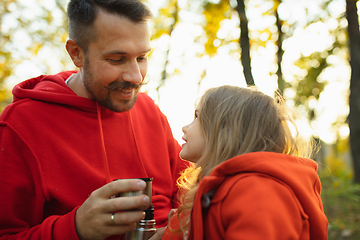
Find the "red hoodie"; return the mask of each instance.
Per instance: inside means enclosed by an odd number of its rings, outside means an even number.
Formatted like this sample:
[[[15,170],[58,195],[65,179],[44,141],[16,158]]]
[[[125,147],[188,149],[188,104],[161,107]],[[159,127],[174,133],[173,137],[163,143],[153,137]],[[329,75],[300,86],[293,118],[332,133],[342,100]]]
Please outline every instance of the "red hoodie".
[[[238,156],[228,160],[216,167],[210,175],[202,179],[196,194],[191,217],[191,225],[189,239],[194,240],[207,239],[246,240],[280,240],[284,239],[309,240],[326,240],[328,223],[327,219],[324,213],[320,193],[321,186],[317,171],[317,165],[313,160],[276,153],[266,152],[256,152]],[[167,229],[163,239],[183,239],[181,234],[174,234]],[[178,228],[177,215],[170,221],[173,228]],[[205,220],[202,215],[206,215]]]
[[[92,100],[77,96],[64,82],[73,72],[63,72],[56,75],[37,77],[18,84],[13,90],[14,102],[7,106],[0,116],[0,204],[1,208],[0,219],[0,239],[7,239],[13,237],[17,239],[77,239],[74,220],[76,210],[86,199],[92,191],[115,179],[153,177],[153,202],[157,227],[166,225],[167,216],[176,201],[177,188],[175,183],[180,171],[185,168],[184,162],[178,157],[180,146],[173,137],[166,118],[152,100],[144,93],[139,94],[137,102],[129,112],[116,113],[105,109]]]

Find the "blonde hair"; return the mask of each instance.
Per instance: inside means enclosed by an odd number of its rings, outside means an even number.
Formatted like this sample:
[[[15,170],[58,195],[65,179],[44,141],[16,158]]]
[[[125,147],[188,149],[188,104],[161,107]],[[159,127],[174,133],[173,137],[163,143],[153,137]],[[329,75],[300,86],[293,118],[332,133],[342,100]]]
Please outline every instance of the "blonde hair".
[[[206,142],[205,146],[204,153],[193,167],[186,169],[178,180],[178,185],[186,191],[180,199],[182,203],[178,210],[178,215],[181,229],[184,233],[188,229],[189,225],[190,214],[198,184],[203,177],[209,174],[216,166],[230,158],[246,153],[262,151],[274,152],[305,157],[309,157],[311,152],[309,147],[300,140],[296,126],[290,116],[289,111],[285,106],[283,98],[278,94],[273,98],[259,91],[255,87],[247,88],[243,88],[232,86],[223,86],[215,88],[208,89],[199,101],[199,119]],[[292,133],[289,126],[291,123],[295,130],[295,134]]]

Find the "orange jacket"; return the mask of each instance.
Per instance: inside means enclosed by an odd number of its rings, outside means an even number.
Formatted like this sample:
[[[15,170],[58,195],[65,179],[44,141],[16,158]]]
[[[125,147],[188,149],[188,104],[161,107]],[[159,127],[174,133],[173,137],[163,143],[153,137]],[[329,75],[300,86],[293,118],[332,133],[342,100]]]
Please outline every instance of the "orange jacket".
[[[306,240],[310,239],[319,240],[327,240],[327,232],[328,222],[324,213],[320,193],[321,186],[317,171],[317,165],[313,160],[276,153],[266,152],[256,152],[238,156],[228,160],[216,167],[210,175],[203,178],[200,183],[197,191],[191,216],[191,225],[188,239],[194,240],[207,239],[266,240],[293,239]],[[183,239],[181,234],[174,234],[168,228],[162,239]],[[177,215],[171,219],[171,226],[177,226]],[[202,215],[206,215],[205,221]]]

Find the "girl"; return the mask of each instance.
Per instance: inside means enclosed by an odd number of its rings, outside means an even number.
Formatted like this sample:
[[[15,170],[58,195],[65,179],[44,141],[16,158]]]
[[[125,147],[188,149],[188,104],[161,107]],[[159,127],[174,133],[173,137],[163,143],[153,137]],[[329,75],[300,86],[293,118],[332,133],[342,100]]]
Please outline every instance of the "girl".
[[[193,122],[183,128],[185,143],[180,153],[180,157],[195,164],[185,171],[178,181],[181,188],[186,191],[182,198],[182,202],[176,213],[172,217],[169,225],[162,239],[249,239],[253,240],[310,239],[323,240],[327,239],[327,230],[328,222],[323,210],[322,202],[320,196],[320,182],[317,172],[317,164],[312,160],[304,157],[306,153],[297,137],[293,137],[288,124],[292,123],[280,96],[272,98],[254,89],[229,86],[224,86],[208,90],[201,99],[195,112],[195,118]]]

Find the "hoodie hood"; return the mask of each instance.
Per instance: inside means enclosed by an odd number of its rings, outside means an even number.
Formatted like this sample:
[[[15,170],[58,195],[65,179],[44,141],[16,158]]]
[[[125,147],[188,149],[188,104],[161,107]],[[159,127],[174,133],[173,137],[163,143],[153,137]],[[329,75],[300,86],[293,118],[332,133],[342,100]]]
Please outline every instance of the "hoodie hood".
[[[42,75],[38,77],[27,80],[16,85],[13,89],[13,102],[15,102],[28,98],[45,102],[62,104],[71,106],[77,108],[96,113],[97,111],[97,106],[96,102],[90,99],[84,98],[79,96],[70,89],[65,82],[72,74],[77,73],[77,71],[65,71],[54,75]],[[110,113],[112,111],[102,108],[102,112],[106,111]]]
[[[201,180],[196,194],[192,216],[202,216],[202,210],[201,201],[204,205],[204,195],[207,196],[224,182],[226,178],[238,176],[244,173],[260,173],[276,179],[288,185],[294,193],[302,206],[304,215],[308,216],[310,227],[310,236],[316,236],[316,232],[327,232],[326,227],[323,223],[328,221],[323,211],[323,207],[320,195],[321,187],[320,180],[317,173],[318,166],[316,162],[310,159],[303,158],[270,152],[255,152],[238,156],[230,159],[224,162],[215,168],[210,175],[205,177]],[[191,229],[202,229],[202,221],[192,218]],[[196,237],[189,239],[202,239],[198,237],[203,234],[195,233]],[[313,239],[322,239],[316,237]]]
[[[111,181],[108,161],[108,157],[106,151],[102,122],[102,117],[106,117],[115,113],[99,105],[96,101],[79,96],[68,87],[65,81],[73,74],[77,73],[77,71],[65,71],[54,75],[43,75],[27,80],[16,85],[13,89],[13,104],[27,99],[37,100],[43,102],[54,103],[63,105],[67,105],[71,107],[80,109],[84,111],[93,114],[93,118],[97,118],[100,136],[99,137],[99,141],[103,155],[103,162],[106,180],[107,182]]]

